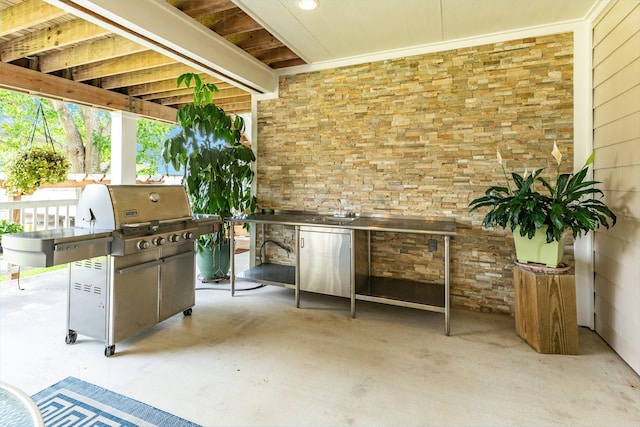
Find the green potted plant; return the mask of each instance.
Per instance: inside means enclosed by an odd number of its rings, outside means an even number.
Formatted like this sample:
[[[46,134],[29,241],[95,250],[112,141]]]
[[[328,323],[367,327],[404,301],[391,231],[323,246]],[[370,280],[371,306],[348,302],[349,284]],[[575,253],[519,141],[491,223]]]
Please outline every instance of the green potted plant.
[[[244,128],[244,120],[239,115],[233,118],[213,103],[213,94],[219,90],[213,83],[204,83],[198,74],[189,73],[178,76],[177,83],[178,88],[183,84],[189,89],[193,83],[193,101],[177,111],[177,122],[180,126],[179,131],[164,141],[163,154],[164,160],[175,168],[184,172],[183,183],[186,189],[194,214],[213,214],[225,218],[255,210],[256,202],[250,187],[254,174],[252,164],[256,159],[251,148],[241,143],[241,138]],[[228,238],[229,224],[224,221],[218,232],[210,235],[201,236],[197,243],[197,262],[203,279],[213,279],[226,276],[229,270],[230,248]]]
[[[19,233],[24,232],[24,227],[20,224],[16,223],[12,221],[2,219],[0,222],[0,253],[3,253],[2,246],[2,237],[4,234]]]
[[[541,176],[545,168],[538,169],[530,175],[526,171],[523,175],[511,173],[513,184],[509,181],[500,153],[497,154],[506,182],[506,186],[490,186],[483,196],[475,199],[469,203],[470,211],[486,207],[490,209],[482,221],[485,228],[497,226],[504,228],[509,227],[513,232],[517,258],[520,263],[534,262],[544,264],[548,267],[556,267],[560,264],[563,254],[563,238],[566,231],[571,230],[574,239],[602,225],[608,228],[616,224],[616,215],[600,200],[592,197],[603,196],[602,191],[594,187],[599,181],[585,180],[589,167],[593,162],[595,153],[592,153],[581,170],[574,174],[559,173],[562,156],[555,143],[552,153],[557,162],[556,179],[551,183]]]
[[[30,146],[29,148],[19,151],[15,158],[6,166],[6,178],[4,185],[9,195],[16,195],[29,194],[38,189],[41,184],[48,183],[53,184],[66,181],[70,168],[70,163],[64,155],[55,151],[53,146]]]

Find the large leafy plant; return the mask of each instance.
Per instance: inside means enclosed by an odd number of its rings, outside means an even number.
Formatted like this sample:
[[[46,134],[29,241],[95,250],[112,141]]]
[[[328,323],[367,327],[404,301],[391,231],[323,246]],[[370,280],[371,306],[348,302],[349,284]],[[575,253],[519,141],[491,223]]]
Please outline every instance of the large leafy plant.
[[[177,114],[177,121],[180,126],[179,131],[164,142],[163,153],[164,160],[175,168],[184,171],[183,182],[195,214],[215,214],[224,218],[255,210],[256,202],[250,187],[254,174],[252,163],[256,158],[251,148],[241,143],[241,138],[244,128],[244,120],[239,115],[233,118],[213,103],[213,94],[219,90],[213,83],[204,83],[198,74],[189,73],[178,76],[177,83],[178,88],[183,84],[189,89],[193,83],[194,101],[181,108]],[[198,241],[199,248],[213,248],[215,244],[222,242],[228,230],[227,223],[215,234],[203,236]]]
[[[546,242],[561,241],[566,230],[570,230],[575,238],[602,225],[608,228],[616,224],[616,215],[600,200],[593,198],[596,196],[603,197],[602,191],[594,187],[599,181],[586,180],[588,169],[593,162],[595,153],[592,153],[581,170],[573,174],[559,172],[562,155],[554,143],[553,155],[557,162],[556,183],[551,183],[541,176],[544,168],[537,170],[531,174],[510,173],[515,187],[512,191],[499,151],[498,159],[507,182],[507,186],[490,186],[483,196],[470,202],[470,212],[480,208],[488,207],[489,211],[483,219],[483,226],[487,228],[494,226],[505,228],[509,226],[513,232],[518,226],[520,235],[532,238],[538,229],[546,226]]]

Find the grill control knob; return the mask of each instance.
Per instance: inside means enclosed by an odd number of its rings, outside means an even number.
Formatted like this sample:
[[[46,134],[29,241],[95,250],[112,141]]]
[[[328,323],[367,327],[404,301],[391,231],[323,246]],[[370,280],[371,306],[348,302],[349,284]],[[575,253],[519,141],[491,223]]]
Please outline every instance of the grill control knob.
[[[180,240],[180,236],[177,234],[173,234],[169,236],[169,241],[173,243],[178,242]]]
[[[165,244],[166,240],[164,237],[157,237],[152,240],[152,241],[155,246],[161,246]]]
[[[194,236],[193,232],[189,231],[183,233],[183,238],[186,240],[190,240],[194,238]]]
[[[141,250],[148,249],[150,246],[150,242],[145,240],[142,240],[137,242],[136,247]]]

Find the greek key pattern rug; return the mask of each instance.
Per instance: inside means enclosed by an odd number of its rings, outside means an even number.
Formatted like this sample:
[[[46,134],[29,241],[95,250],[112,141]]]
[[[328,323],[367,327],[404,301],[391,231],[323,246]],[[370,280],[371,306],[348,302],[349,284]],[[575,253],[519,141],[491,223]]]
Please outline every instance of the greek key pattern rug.
[[[200,427],[195,424],[138,401],[72,377],[68,377],[56,384],[32,396],[42,414],[46,427],[110,427],[114,426],[131,427],[170,426],[175,427]]]

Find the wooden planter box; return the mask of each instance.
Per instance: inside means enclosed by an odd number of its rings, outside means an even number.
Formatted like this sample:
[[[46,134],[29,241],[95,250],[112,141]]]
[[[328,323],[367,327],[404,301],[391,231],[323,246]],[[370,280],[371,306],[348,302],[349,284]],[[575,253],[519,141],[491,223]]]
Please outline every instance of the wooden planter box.
[[[517,335],[540,353],[551,354],[578,354],[578,332],[576,306],[575,274],[543,274],[526,271],[517,266],[513,270],[515,294],[515,319]]]

